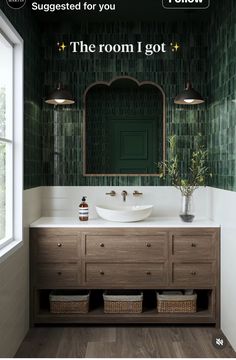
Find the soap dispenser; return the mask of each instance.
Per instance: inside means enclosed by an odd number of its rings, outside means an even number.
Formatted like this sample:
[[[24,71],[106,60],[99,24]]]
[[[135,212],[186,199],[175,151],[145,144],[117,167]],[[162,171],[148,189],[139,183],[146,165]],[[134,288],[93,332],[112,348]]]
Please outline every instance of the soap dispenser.
[[[86,198],[87,197],[83,196],[81,204],[79,206],[79,220],[82,221],[88,221],[89,215],[89,208],[87,203],[86,202]]]

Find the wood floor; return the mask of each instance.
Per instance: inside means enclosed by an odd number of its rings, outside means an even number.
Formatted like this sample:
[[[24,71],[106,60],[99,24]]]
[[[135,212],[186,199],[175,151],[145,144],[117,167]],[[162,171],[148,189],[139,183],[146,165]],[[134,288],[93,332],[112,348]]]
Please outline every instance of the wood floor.
[[[163,326],[109,327],[89,326],[87,327],[40,327],[31,329],[17,352],[16,357],[21,358],[52,358],[61,357],[65,358],[72,357],[91,358],[95,357],[114,358],[112,357],[125,358],[135,358],[188,357],[194,357],[198,358],[209,357],[216,357],[229,358],[236,357],[236,353],[234,352],[229,344],[224,350],[219,350],[213,347],[212,342],[212,336],[216,334],[216,329],[207,327],[171,327]]]

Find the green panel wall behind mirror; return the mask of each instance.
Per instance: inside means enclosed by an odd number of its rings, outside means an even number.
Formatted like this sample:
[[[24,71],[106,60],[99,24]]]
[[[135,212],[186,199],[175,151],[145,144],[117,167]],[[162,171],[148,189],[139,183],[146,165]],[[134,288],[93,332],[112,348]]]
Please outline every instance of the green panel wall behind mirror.
[[[95,83],[86,93],[85,100],[85,122],[84,126],[85,132],[84,157],[84,163],[85,167],[84,171],[86,175],[113,175],[125,174],[130,175],[139,174],[148,175],[152,174],[157,175],[157,163],[164,160],[165,140],[165,96],[162,90],[155,84],[145,83],[140,86],[137,81],[129,78],[122,77],[114,80],[109,86]]]

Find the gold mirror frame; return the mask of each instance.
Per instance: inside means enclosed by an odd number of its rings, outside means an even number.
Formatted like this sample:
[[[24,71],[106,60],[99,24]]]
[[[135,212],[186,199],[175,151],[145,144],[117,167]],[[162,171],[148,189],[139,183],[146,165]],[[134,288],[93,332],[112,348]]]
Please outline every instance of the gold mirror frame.
[[[156,88],[161,92],[163,99],[163,114],[162,118],[163,126],[163,162],[166,158],[166,96],[162,87],[154,82],[150,81],[139,81],[133,77],[127,76],[120,76],[114,78],[108,82],[102,81],[98,81],[92,84],[85,89],[83,100],[84,104],[83,121],[83,176],[88,177],[97,177],[106,176],[110,177],[119,176],[134,176],[132,177],[139,176],[145,177],[152,176],[157,176],[161,175],[157,173],[151,174],[123,174],[125,173],[119,174],[111,174],[107,173],[91,174],[86,172],[86,128],[87,120],[86,116],[87,112],[87,96],[89,92],[92,88],[96,86],[103,85],[109,87],[115,82],[121,80],[129,80],[134,82],[140,87],[144,85],[150,85]]]

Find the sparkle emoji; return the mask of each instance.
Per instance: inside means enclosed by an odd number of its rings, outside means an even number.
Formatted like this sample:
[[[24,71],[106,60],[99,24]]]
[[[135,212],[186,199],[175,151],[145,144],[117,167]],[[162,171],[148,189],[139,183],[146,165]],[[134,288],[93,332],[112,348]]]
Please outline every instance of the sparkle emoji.
[[[169,44],[171,45],[172,52],[177,52],[179,50],[180,46],[176,41],[175,45],[174,43]]]
[[[57,45],[59,52],[64,52],[66,47],[67,47],[64,42],[60,42],[62,43],[58,42]]]

